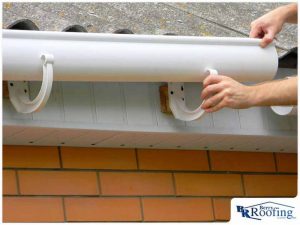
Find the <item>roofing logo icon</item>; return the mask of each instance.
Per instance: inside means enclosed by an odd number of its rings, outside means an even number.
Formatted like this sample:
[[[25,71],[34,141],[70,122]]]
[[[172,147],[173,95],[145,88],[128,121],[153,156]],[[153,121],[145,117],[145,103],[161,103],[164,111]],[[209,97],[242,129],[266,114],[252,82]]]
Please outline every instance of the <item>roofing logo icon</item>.
[[[241,214],[242,217],[250,219],[261,220],[266,218],[287,219],[293,219],[297,218],[293,215],[295,207],[278,203],[269,201],[258,204],[247,206],[243,206],[237,205],[237,212]]]

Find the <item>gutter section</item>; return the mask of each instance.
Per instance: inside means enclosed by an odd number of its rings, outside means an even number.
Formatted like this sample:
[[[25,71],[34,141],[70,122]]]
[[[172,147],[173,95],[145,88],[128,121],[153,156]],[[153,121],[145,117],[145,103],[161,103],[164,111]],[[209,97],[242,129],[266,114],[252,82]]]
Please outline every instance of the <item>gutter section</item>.
[[[29,113],[41,110],[45,105],[50,95],[53,81],[114,82],[168,82],[169,89],[170,107],[175,118],[185,121],[192,121],[200,118],[204,113],[200,106],[193,110],[188,109],[185,101],[184,82],[201,82],[210,74],[228,75],[241,82],[260,82],[273,79],[277,71],[278,61],[276,50],[273,43],[264,49],[259,46],[259,39],[243,38],[207,37],[165,36],[141,35],[72,33],[60,32],[44,32],[3,30],[3,79],[10,81],[9,85],[10,97],[12,103],[18,112]],[[22,81],[38,81],[42,80],[41,90],[34,100],[30,100],[26,85]]]
[[[197,37],[150,35],[97,34],[81,33],[3,30],[3,80],[32,81],[42,80],[42,62],[39,57],[43,54],[52,54],[54,58],[54,81],[99,81],[122,82],[200,82],[205,78],[207,69],[215,69],[221,74],[230,75],[235,79],[242,82],[250,81],[259,82],[272,79],[277,71],[278,59],[274,43],[264,49],[259,46],[259,39],[241,38]]]

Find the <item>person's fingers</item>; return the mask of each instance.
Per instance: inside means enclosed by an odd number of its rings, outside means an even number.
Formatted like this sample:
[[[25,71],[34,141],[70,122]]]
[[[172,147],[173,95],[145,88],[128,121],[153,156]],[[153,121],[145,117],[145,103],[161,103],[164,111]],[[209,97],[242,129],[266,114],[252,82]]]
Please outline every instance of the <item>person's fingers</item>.
[[[262,31],[261,27],[260,27],[255,26],[251,27],[251,30],[249,36],[251,38],[259,38]]]
[[[220,92],[212,96],[205,100],[201,107],[201,108],[205,110],[206,109],[208,109],[217,105],[218,105],[219,102],[221,102],[224,96],[224,93],[222,92]]]
[[[224,89],[224,85],[220,82],[221,83],[213,84],[206,86],[207,87],[203,89],[201,94],[201,98],[204,99],[208,98],[210,96],[222,91]]]
[[[205,108],[205,112],[212,113],[210,112],[215,112],[225,107],[226,105],[225,101],[224,100],[224,99],[216,105],[210,108],[206,109]]]
[[[273,31],[269,31],[269,32],[265,34],[261,41],[260,45],[263,49],[265,47],[272,42],[275,36],[275,33]]]
[[[222,81],[223,77],[219,75],[210,75],[206,77],[203,82],[203,88],[206,88],[208,85],[218,83],[221,81]]]

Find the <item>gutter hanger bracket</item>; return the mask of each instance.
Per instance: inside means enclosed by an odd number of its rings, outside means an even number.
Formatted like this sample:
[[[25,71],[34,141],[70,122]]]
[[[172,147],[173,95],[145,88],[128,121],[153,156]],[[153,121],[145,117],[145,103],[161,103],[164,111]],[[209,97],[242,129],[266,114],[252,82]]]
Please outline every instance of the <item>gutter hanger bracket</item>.
[[[23,81],[9,81],[9,93],[10,99],[13,105],[18,112],[23,113],[30,113],[40,111],[46,104],[51,92],[53,80],[53,69],[54,59],[53,55],[49,54],[42,54],[41,59],[43,63],[43,76],[41,88],[38,94],[35,99],[31,101],[29,95],[28,85],[26,81],[22,82]]]
[[[186,121],[190,121],[194,120],[199,119],[203,116],[205,112],[201,107],[204,102],[204,100],[199,107],[193,110],[190,110],[186,105],[186,101],[184,89],[184,83],[179,83],[169,82],[168,84],[168,88],[169,92],[168,93],[170,101],[170,108],[175,118],[181,120]],[[218,75],[218,74],[217,70],[211,69],[207,69],[206,74],[207,75]]]

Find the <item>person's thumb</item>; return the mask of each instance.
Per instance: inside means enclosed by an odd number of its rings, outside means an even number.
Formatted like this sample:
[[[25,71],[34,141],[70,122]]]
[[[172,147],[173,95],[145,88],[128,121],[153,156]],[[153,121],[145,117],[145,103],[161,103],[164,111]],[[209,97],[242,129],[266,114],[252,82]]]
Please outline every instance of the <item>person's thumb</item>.
[[[265,34],[261,41],[260,46],[264,48],[265,47],[272,42],[275,36],[275,33],[271,31],[269,31],[269,32]]]

